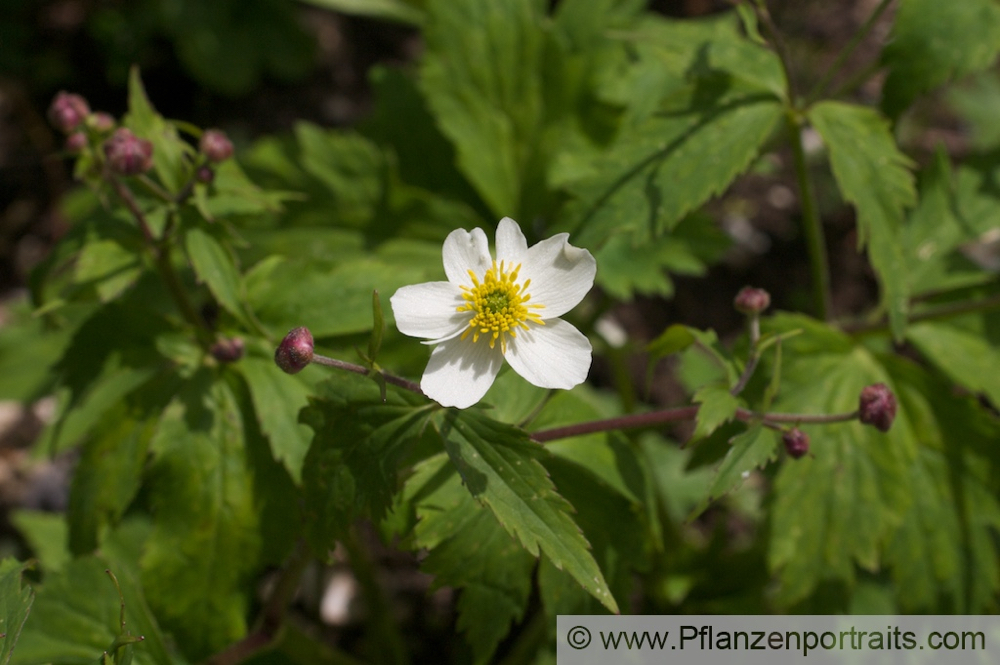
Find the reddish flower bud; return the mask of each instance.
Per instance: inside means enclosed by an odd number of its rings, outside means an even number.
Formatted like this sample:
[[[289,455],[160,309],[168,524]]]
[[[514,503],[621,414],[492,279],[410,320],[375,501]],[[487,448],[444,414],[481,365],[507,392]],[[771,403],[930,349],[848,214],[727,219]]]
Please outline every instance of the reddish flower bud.
[[[809,436],[797,428],[792,428],[791,430],[783,432],[782,439],[786,452],[793,458],[798,459],[807,454],[809,450]]]
[[[209,166],[201,166],[196,170],[195,177],[198,182],[205,184],[211,183],[214,179],[214,171]]]
[[[314,344],[313,336],[306,326],[292,329],[281,342],[275,353],[275,362],[285,372],[291,374],[298,373],[312,361]]]
[[[222,363],[231,363],[236,361],[243,357],[245,349],[245,344],[241,338],[229,338],[217,341],[210,349],[211,355],[217,360]]]
[[[88,119],[88,126],[98,133],[103,134],[107,133],[114,129],[116,125],[115,118],[106,112],[94,112]]]
[[[225,133],[220,130],[214,129],[209,129],[204,131],[200,139],[199,148],[202,153],[207,157],[210,162],[217,163],[224,161],[232,156],[234,149],[233,145]]]
[[[55,96],[48,110],[48,117],[53,126],[65,133],[69,134],[78,128],[86,119],[90,112],[89,104],[82,96],[62,91]]]
[[[82,152],[88,146],[88,140],[86,134],[83,132],[78,131],[71,134],[66,139],[64,147],[67,152],[74,154]]]
[[[744,314],[759,314],[766,310],[770,304],[770,296],[768,292],[762,289],[747,286],[740,290],[734,300],[734,306],[736,310]]]
[[[117,174],[126,176],[137,175],[148,171],[152,165],[153,146],[150,141],[138,138],[128,128],[119,128],[114,133],[104,144],[104,151],[110,168]]]
[[[862,423],[872,425],[883,432],[887,432],[891,427],[897,412],[897,401],[891,390],[882,382],[865,387],[861,392],[859,402],[859,419]]]

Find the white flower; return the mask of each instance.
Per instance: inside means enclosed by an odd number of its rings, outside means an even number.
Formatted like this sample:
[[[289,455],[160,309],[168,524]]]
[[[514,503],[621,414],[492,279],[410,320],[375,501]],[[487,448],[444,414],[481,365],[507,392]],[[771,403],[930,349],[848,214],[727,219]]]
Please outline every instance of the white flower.
[[[516,372],[537,387],[567,389],[584,382],[590,369],[592,348],[588,339],[573,326],[558,318],[578,304],[591,289],[596,272],[596,261],[588,251],[568,244],[568,234],[558,234],[529,248],[518,224],[509,218],[501,219],[496,232],[496,259],[491,258],[485,233],[477,227],[471,233],[459,228],[448,235],[443,246],[443,262],[448,281],[426,283],[399,288],[390,300],[398,329],[406,335],[427,339],[426,344],[436,344],[420,384],[423,393],[445,406],[465,408],[478,402],[491,386],[505,358]]]

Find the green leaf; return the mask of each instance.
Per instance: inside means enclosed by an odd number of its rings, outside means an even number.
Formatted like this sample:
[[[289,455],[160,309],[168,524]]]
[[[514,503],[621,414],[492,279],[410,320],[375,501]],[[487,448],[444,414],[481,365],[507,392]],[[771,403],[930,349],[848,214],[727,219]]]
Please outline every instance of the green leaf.
[[[387,393],[387,400],[383,402],[378,387],[367,378],[339,372],[317,387],[317,396],[301,418],[316,432],[302,469],[305,499],[306,534],[314,550],[322,556],[333,549],[335,543],[357,518],[364,517],[378,521],[390,506],[398,484],[397,475],[399,465],[424,434],[429,413],[425,400],[415,395],[394,390]]]
[[[882,292],[882,305],[887,309],[894,338],[900,339],[904,333],[909,305],[909,287],[903,250],[902,227],[905,209],[915,203],[914,179],[910,170],[912,163],[897,147],[886,121],[872,109],[836,102],[822,102],[809,109],[808,117],[828,147],[833,172],[844,200],[856,206],[859,248],[867,245],[869,259],[879,278]]]
[[[464,633],[473,651],[475,662],[486,662],[509,630],[511,622],[523,619],[532,587],[532,574],[536,560],[507,533],[488,509],[477,502],[462,485],[460,477],[444,453],[419,463],[403,491],[396,511],[412,510],[413,547],[431,549],[421,566],[424,571],[435,575],[435,586],[449,585],[463,589],[457,604],[459,630]]]
[[[151,447],[155,456],[149,472],[149,495],[156,518],[142,561],[142,578],[152,605],[167,628],[174,633],[186,654],[201,658],[242,637],[246,631],[249,574],[256,570],[259,549],[258,516],[246,456],[241,418],[230,388],[203,369],[186,384],[163,415]]]
[[[692,439],[706,438],[720,426],[733,418],[740,403],[739,398],[731,394],[728,385],[713,384],[704,386],[695,392],[691,401],[700,405],[696,418],[696,426]]]
[[[531,188],[540,186],[541,166],[544,159],[541,137],[544,119],[541,69],[544,51],[544,34],[540,28],[544,10],[540,0],[496,0],[487,4],[475,0],[428,0],[428,20],[424,32],[427,50],[422,63],[420,85],[441,130],[456,147],[459,167],[497,218],[507,215],[518,217],[526,210]]]
[[[754,469],[762,468],[777,457],[778,437],[775,432],[756,423],[741,434],[732,438],[728,452],[716,471],[714,478],[689,518],[693,519],[707,508],[710,502],[723,496],[741,484]]]
[[[670,356],[683,350],[695,343],[696,339],[689,328],[681,324],[673,324],[646,346],[651,358],[651,362]]]
[[[10,558],[5,558],[0,563],[0,634],[4,635],[0,649],[0,665],[8,665],[11,661],[12,655],[32,606],[34,598],[34,593],[30,586],[22,586],[21,576],[27,565]]]
[[[781,604],[799,601],[814,591],[821,582],[835,580],[850,585],[855,580],[855,564],[869,571],[878,569],[882,545],[900,523],[911,502],[913,489],[906,474],[917,452],[913,426],[905,412],[900,412],[888,434],[856,422],[809,426],[810,455],[798,460],[785,460],[775,480],[769,565],[781,582],[777,597]],[[777,412],[834,414],[856,411],[861,388],[882,381],[892,389],[895,383],[878,358],[843,335],[805,317],[778,315],[765,322],[779,331],[802,329],[803,334],[783,342],[782,391],[773,404]]]
[[[539,460],[546,453],[542,447],[530,442],[523,431],[498,423],[475,411],[448,411],[443,424],[442,434],[446,451],[458,470],[468,491],[491,510],[507,531],[518,539],[522,546],[535,557],[542,551],[559,568],[566,571],[585,589],[611,611],[618,612],[617,604],[608,587],[603,574],[590,552],[588,543],[569,514],[571,507],[555,490]]]
[[[20,509],[11,513],[10,520],[27,542],[34,557],[44,572],[60,572],[73,557],[68,548],[69,531],[65,515],[41,511]]]
[[[60,663],[95,663],[120,634],[120,597],[107,573],[109,561],[92,556],[72,560],[62,572],[46,576],[44,583],[37,588],[35,601],[19,641],[13,662],[23,664]],[[150,648],[142,644],[135,649],[133,662],[137,665],[173,665],[184,661],[170,657],[162,646],[163,639],[142,598],[141,592],[117,571],[126,604],[126,626],[159,647]]]
[[[424,19],[424,14],[421,10],[422,2],[418,0],[303,0],[308,3],[347,14],[364,16],[416,25],[420,25]]]
[[[364,332],[372,330],[371,295],[373,290],[389,293],[404,285],[426,281],[429,270],[438,266],[412,265],[413,261],[386,261],[376,258],[357,258],[331,266],[328,262],[285,259],[273,257],[254,266],[246,276],[247,299],[258,318],[270,328],[283,332],[306,323],[316,338]]]
[[[889,66],[889,74],[884,85],[882,106],[891,117],[898,117],[918,95],[947,82],[993,65],[1000,50],[1000,8],[994,0],[966,0],[956,3],[943,3],[932,0],[903,0],[899,6],[883,56],[883,62]]]
[[[1000,352],[986,336],[986,323],[980,316],[975,327],[965,329],[945,322],[922,322],[909,327],[906,338],[932,363],[944,374],[957,384],[974,392],[982,392],[995,405],[1000,405]]]
[[[94,551],[98,544],[98,535],[103,527],[116,524],[139,491],[142,474],[145,468],[148,446],[157,429],[159,414],[150,416],[120,405],[104,416],[83,446],[71,483],[68,513],[70,550],[77,555]]]
[[[298,414],[308,403],[309,389],[302,381],[283,372],[274,364],[273,360],[247,356],[239,362],[238,369],[247,381],[254,407],[254,411],[262,432],[267,436],[273,457],[284,465],[296,484],[301,483],[303,465],[311,439],[309,428],[298,422]]]
[[[718,259],[731,243],[708,218],[691,216],[679,224],[671,234],[649,240],[634,233],[613,234],[594,254],[601,268],[596,279],[597,285],[610,295],[621,300],[631,300],[637,295],[658,295],[668,298],[673,295],[674,285],[667,272],[688,276],[701,276],[707,271],[709,263]]]
[[[86,244],[80,254],[75,267],[75,280],[79,286],[93,286],[101,302],[108,302],[120,296],[122,292],[131,287],[143,272],[143,265],[137,252],[137,246],[125,246],[119,241],[109,240],[92,240]]]
[[[178,193],[187,181],[191,168],[186,157],[193,152],[193,147],[181,140],[175,127],[156,112],[148,98],[141,80],[138,67],[132,67],[129,78],[129,111],[122,123],[131,128],[139,137],[150,140],[153,145],[153,162],[155,171],[170,193]]]
[[[198,227],[187,228],[185,235],[185,247],[199,281],[204,282],[220,305],[246,325],[248,317],[243,303],[241,278],[233,256],[219,241],[206,231]]]
[[[723,191],[733,179],[750,165],[782,116],[782,108],[773,94],[740,84],[725,76],[719,75],[707,78],[676,92],[657,113],[637,126],[624,132],[612,146],[593,161],[586,173],[568,187],[575,198],[561,215],[574,228],[578,228],[577,242],[584,246],[596,246],[610,236],[625,231],[637,232],[640,237],[655,237],[674,229],[683,217],[714,195]],[[692,168],[692,160],[697,160],[698,168]]]
[[[374,363],[377,359],[378,354],[381,348],[385,327],[384,319],[378,290],[372,290],[372,299],[373,325],[368,347],[368,357],[370,361]]]
[[[235,215],[259,214],[265,212],[280,212],[284,201],[295,197],[288,192],[263,190],[250,180],[234,159],[230,159],[222,163],[214,166],[214,175],[211,185],[196,184],[193,197],[194,202],[203,218],[208,222]]]

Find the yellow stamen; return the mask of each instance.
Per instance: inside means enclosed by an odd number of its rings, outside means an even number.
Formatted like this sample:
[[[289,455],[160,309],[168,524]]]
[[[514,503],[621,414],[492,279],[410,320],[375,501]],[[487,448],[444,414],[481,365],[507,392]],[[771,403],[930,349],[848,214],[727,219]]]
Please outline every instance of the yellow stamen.
[[[518,275],[521,265],[517,264],[507,270],[502,260],[499,265],[495,261],[480,281],[472,270],[468,271],[474,286],[461,286],[465,303],[456,309],[460,312],[474,312],[468,328],[462,335],[462,340],[471,334],[473,343],[481,338],[489,340],[490,348],[495,348],[496,340],[500,340],[501,350],[506,353],[506,334],[515,337],[518,328],[528,329],[528,322],[544,326],[544,321],[533,309],[543,309],[543,305],[527,304],[531,296],[527,291],[531,279],[518,284]]]

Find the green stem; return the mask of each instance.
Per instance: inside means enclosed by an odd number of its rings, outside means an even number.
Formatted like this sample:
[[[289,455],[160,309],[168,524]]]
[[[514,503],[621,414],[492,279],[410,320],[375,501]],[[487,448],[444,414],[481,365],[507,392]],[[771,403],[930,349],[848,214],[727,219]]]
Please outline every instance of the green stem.
[[[808,168],[802,137],[802,124],[799,114],[790,109],[786,115],[786,123],[793,154],[794,168],[801,201],[803,231],[805,235],[810,263],[814,305],[817,317],[824,320],[828,318],[831,310],[830,295],[830,271],[824,234],[813,187]]]
[[[369,613],[370,628],[368,634],[374,650],[378,655],[376,662],[385,663],[406,664],[408,660],[403,640],[396,623],[392,616],[392,609],[377,579],[374,567],[367,552],[358,539],[356,531],[353,526],[342,540],[353,572],[364,593],[364,597]]]
[[[1000,294],[979,300],[950,303],[936,307],[931,307],[917,314],[911,315],[908,319],[909,324],[935,320],[941,320],[963,315],[1000,309]],[[846,323],[840,327],[844,332],[859,336],[888,331],[889,327],[888,322],[883,320],[876,323]]]
[[[880,17],[893,0],[882,0],[879,5],[859,30],[842,50],[821,79],[813,88],[807,97],[804,107],[807,107],[818,99],[836,74],[865,37],[869,34]]]

